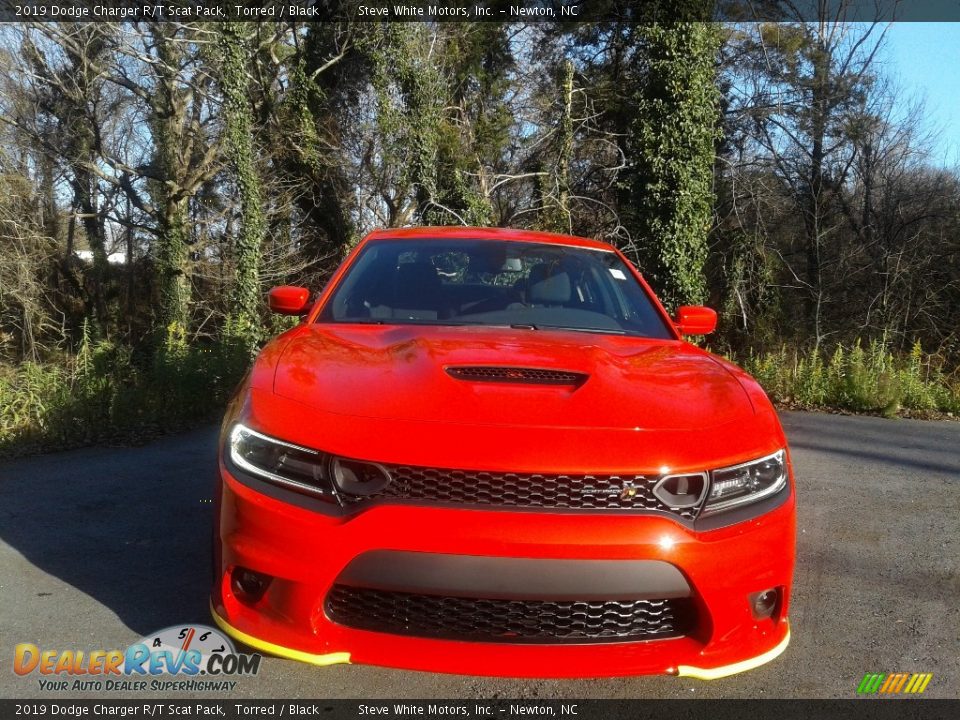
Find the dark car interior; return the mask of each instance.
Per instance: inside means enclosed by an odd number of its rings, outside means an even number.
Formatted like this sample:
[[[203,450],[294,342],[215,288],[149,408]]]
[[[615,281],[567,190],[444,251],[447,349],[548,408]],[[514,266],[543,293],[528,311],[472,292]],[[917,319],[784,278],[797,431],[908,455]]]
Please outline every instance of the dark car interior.
[[[367,322],[387,324],[514,325],[631,334],[662,338],[670,336],[661,317],[636,279],[615,253],[580,247],[504,241],[442,240],[391,240],[370,243],[350,268],[318,322]]]

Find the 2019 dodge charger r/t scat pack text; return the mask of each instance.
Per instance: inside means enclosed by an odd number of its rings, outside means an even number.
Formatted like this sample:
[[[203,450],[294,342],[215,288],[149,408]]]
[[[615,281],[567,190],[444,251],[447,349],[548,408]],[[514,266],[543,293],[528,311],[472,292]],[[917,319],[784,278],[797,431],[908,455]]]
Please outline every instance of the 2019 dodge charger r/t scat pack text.
[[[313,303],[306,289],[287,286],[270,291],[272,310],[301,316],[300,324],[266,344],[229,405],[221,434],[214,545],[213,615],[223,630],[254,648],[321,665],[346,661],[445,672],[510,676],[575,677],[662,673],[713,679],[771,660],[786,647],[795,540],[794,494],[789,452],[776,413],[758,384],[737,367],[681,339],[713,330],[717,315],[706,307],[680,307],[672,320],[638,272],[619,251],[604,243],[576,237],[504,229],[418,228],[375,232],[358,244]]]

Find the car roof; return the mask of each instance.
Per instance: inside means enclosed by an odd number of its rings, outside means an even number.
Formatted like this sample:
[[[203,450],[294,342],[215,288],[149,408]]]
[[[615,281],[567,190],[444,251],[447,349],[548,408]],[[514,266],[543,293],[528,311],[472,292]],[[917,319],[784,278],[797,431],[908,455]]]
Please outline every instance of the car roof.
[[[584,247],[608,251],[615,249],[610,244],[593,239],[561,234],[531,230],[491,227],[432,226],[428,227],[418,227],[379,229],[367,235],[364,240],[382,240],[415,238],[420,239],[438,239],[503,240],[525,242],[531,242]]]

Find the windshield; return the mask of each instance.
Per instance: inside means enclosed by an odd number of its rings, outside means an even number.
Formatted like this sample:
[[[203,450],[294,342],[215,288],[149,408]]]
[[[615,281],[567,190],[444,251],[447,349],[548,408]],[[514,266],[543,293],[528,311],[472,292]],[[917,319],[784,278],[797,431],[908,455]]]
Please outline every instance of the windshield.
[[[367,245],[341,280],[317,321],[358,323],[513,326],[534,329],[561,329],[663,338],[673,337],[655,307],[623,261],[613,252],[587,248],[540,243],[459,239],[376,240]]]

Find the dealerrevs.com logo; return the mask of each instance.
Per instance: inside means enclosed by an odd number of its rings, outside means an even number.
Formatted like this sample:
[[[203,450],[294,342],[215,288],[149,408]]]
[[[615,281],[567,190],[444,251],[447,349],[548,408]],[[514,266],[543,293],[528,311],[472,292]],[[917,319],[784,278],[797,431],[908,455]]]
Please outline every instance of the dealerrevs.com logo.
[[[43,649],[32,643],[22,643],[15,646],[13,670],[20,676],[37,675],[40,690],[49,691],[210,691],[221,692],[233,690],[238,682],[231,677],[257,675],[261,659],[261,655],[238,653],[231,640],[216,629],[202,625],[172,626],[146,637],[122,650],[73,650]]]

